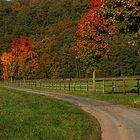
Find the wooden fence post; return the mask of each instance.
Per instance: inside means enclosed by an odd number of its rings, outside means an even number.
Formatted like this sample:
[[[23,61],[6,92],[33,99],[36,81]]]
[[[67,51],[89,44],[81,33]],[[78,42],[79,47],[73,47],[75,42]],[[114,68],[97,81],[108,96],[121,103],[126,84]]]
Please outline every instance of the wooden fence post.
[[[89,87],[88,82],[87,80],[87,91],[89,91]]]
[[[112,94],[114,94],[115,89],[114,80],[112,80]]]
[[[55,83],[55,88],[57,91],[57,80]]]
[[[79,81],[80,87],[80,92],[82,88],[81,87],[81,81]]]
[[[74,81],[74,92],[76,89],[76,81]]]
[[[103,78],[103,95],[105,92],[105,83]]]
[[[66,89],[65,80],[64,81],[64,91]]]
[[[68,82],[68,89],[70,92],[70,79]]]
[[[138,78],[137,85],[137,92],[139,96],[140,94],[140,85],[139,80]]]
[[[123,83],[123,94],[126,95],[126,83],[124,78]]]

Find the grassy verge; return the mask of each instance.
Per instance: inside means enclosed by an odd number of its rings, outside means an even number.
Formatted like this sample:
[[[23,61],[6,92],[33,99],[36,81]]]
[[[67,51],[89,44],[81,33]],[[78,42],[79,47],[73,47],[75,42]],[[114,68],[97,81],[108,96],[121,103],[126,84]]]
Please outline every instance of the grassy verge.
[[[132,93],[132,94],[130,93],[124,96],[123,94],[98,94],[90,95],[91,97],[97,99],[105,101],[107,101],[117,104],[127,105],[127,106],[136,108],[140,108],[140,96],[139,96],[136,94]]]
[[[89,97],[95,99],[106,101],[111,102],[117,104],[127,105],[127,106],[136,108],[140,108],[140,96],[139,96],[135,93],[128,93],[125,95],[122,94],[124,93],[120,94],[111,94],[95,93],[97,94],[90,92],[76,91],[72,91],[56,90],[51,90],[43,88],[31,88],[39,91],[47,92],[51,92],[60,93],[70,94],[84,96]]]
[[[91,140],[100,140],[100,127],[96,119],[92,117],[88,114],[84,112],[80,109],[66,102],[59,101],[45,96],[28,94],[24,92],[13,90],[12,89],[0,88],[0,139],[3,140],[59,140]]]

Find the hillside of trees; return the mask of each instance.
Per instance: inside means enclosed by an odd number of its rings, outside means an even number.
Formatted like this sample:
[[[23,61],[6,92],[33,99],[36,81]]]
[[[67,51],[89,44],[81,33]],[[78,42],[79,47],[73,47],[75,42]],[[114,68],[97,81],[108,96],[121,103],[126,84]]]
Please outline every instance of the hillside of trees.
[[[77,57],[72,48],[75,44],[75,40],[80,19],[84,16],[86,12],[90,7],[89,2],[92,0],[14,0],[8,1],[4,0],[0,0],[0,56],[5,52],[11,52],[13,48],[12,47],[12,39],[15,38],[20,39],[24,33],[31,41],[33,50],[37,55],[39,66],[38,73],[34,76],[28,76],[31,78],[67,78],[74,77],[78,78],[85,77],[90,77],[92,73]],[[132,0],[120,0],[117,2],[114,0],[104,0],[108,3],[112,16],[116,22],[116,34],[110,42],[110,47],[107,54],[101,60],[97,67],[97,76],[101,77],[120,76],[127,76],[140,75],[140,7],[140,3],[139,1],[128,4],[130,3],[127,2]],[[0,76],[2,80],[2,65],[0,65]],[[15,79],[19,79],[18,75],[17,77],[12,77]]]

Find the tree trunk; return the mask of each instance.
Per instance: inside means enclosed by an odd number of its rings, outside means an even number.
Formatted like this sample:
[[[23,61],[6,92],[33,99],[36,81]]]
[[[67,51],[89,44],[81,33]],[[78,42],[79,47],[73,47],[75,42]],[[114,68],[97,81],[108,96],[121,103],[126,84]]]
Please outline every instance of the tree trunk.
[[[95,94],[96,90],[96,81],[95,80],[96,70],[93,70],[93,91]]]

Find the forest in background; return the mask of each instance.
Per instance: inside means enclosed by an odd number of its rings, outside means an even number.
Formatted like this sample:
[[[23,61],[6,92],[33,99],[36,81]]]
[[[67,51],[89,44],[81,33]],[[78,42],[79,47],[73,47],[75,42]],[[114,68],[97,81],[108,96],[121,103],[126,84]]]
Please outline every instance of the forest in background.
[[[55,78],[86,77],[90,77],[92,72],[87,70],[84,64],[78,60],[75,54],[72,50],[72,48],[75,44],[75,37],[80,19],[90,7],[88,3],[91,0],[12,0],[9,2],[4,0],[0,0],[0,56],[4,51],[10,52],[12,49],[11,44],[13,37],[21,38],[22,34],[26,34],[32,42],[33,49],[37,56],[39,64],[39,69],[35,78],[34,75],[30,76],[31,80],[33,78],[41,79],[39,78]],[[117,13],[115,17],[117,25],[117,33],[114,37],[112,41],[110,41],[110,48],[108,54],[104,57],[98,65],[97,76],[101,77],[122,76],[127,76],[140,75],[140,8],[140,2],[138,1],[129,5],[123,0],[117,2],[112,0],[112,14]],[[2,80],[2,65],[0,65],[0,74]],[[135,0],[128,0],[133,2]],[[106,0],[107,2],[110,0]]]

